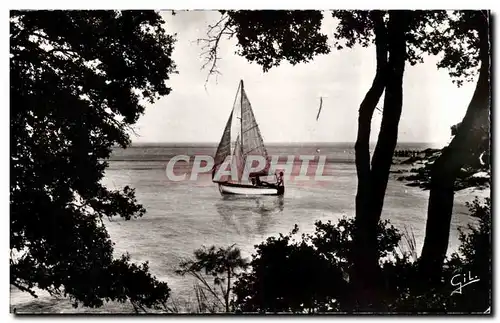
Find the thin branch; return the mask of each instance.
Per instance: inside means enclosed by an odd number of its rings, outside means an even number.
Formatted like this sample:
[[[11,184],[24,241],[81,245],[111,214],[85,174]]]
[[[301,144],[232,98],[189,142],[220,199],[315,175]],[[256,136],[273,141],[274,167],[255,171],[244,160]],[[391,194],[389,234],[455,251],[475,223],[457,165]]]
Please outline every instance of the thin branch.
[[[173,297],[170,297],[169,299],[172,304],[172,307],[169,307],[165,302],[164,307],[165,307],[167,312],[175,313],[179,313],[179,308],[177,304],[177,303]]]
[[[218,54],[219,49],[220,41],[223,36],[227,36],[227,39],[229,39],[236,34],[234,30],[230,28],[229,23],[229,16],[224,15],[213,25],[208,25],[207,38],[197,38],[197,45],[203,44],[201,56],[206,58],[201,68],[202,70],[208,68],[208,73],[207,77],[205,81],[205,90],[210,77],[213,75],[217,76],[222,74],[218,71],[217,62],[222,59]]]
[[[142,304],[139,303],[138,305],[140,308],[141,309],[142,309],[144,313],[147,313],[147,311]]]
[[[196,272],[190,271],[189,273],[194,277],[199,280],[212,295],[224,306],[225,306],[224,302],[220,299],[219,295],[215,292],[204,278]]]
[[[219,285],[219,286],[221,290],[222,296],[223,294],[224,299],[226,299],[226,292],[223,286],[221,285],[223,284]]]
[[[136,137],[141,137],[140,134],[138,134],[133,126],[129,125],[125,125],[125,128],[129,131],[133,133]]]
[[[64,55],[69,59],[79,60],[82,57],[79,57],[77,53],[73,51],[69,48],[55,47],[54,44],[54,40],[52,39],[48,36],[35,31],[31,34],[33,35],[40,38],[45,40],[47,43],[44,45],[48,45],[53,47],[54,48],[48,50],[44,49],[44,51],[48,54],[55,52],[58,52]]]
[[[131,299],[130,301],[136,314],[140,313],[139,312],[137,307],[133,301]]]
[[[201,297],[201,293],[203,293],[200,291],[201,289],[199,285],[195,284],[194,286],[196,299],[197,299],[198,311],[199,313],[203,313],[203,305]]]
[[[38,297],[34,291],[15,282],[11,282],[12,285],[16,287],[20,290],[24,292],[28,292],[32,296],[35,298],[39,298]]]

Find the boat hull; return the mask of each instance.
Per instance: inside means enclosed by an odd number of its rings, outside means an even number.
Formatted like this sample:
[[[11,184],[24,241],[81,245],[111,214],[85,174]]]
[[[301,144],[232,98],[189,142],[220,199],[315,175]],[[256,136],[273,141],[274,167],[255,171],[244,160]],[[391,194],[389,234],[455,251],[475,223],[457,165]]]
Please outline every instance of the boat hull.
[[[270,195],[275,195],[275,196],[284,194],[284,187],[282,186],[278,187],[273,185],[274,186],[258,186],[241,184],[223,183],[219,183],[219,190],[222,195],[243,195],[247,196]]]

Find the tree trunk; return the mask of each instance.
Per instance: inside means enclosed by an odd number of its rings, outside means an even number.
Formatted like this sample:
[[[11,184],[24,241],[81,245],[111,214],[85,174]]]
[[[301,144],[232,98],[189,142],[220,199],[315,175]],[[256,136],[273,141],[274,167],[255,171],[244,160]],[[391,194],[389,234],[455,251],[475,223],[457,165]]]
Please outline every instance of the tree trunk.
[[[369,142],[371,130],[371,123],[373,114],[376,107],[384,90],[386,82],[387,66],[387,32],[383,20],[383,13],[379,11],[375,11],[372,15],[374,23],[376,51],[376,63],[377,61],[376,73],[372,85],[361,104],[359,110],[357,140],[355,146],[355,162],[356,166],[358,183],[356,199],[356,214],[362,214],[362,210],[365,210],[364,204],[368,199],[370,189],[370,161]]]
[[[355,271],[356,287],[361,308],[375,306],[380,296],[381,277],[378,262],[377,229],[381,214],[393,155],[397,140],[398,126],[402,108],[402,84],[406,54],[405,32],[407,23],[406,11],[391,11],[385,40],[388,45],[389,61],[381,70],[383,82],[382,91],[385,85],[385,99],[381,129],[370,168],[369,144],[370,126],[374,105],[366,105],[366,111],[360,108],[358,135],[356,146],[356,162],[358,177],[358,189],[356,199],[356,226]],[[387,62],[387,48],[384,55]],[[377,99],[377,103],[381,93]]]
[[[435,161],[431,173],[430,194],[428,208],[428,215],[424,242],[419,267],[422,280],[426,286],[432,286],[440,281],[442,269],[448,246],[454,197],[454,187],[455,181],[462,167],[479,157],[480,152],[478,148],[484,137],[489,138],[490,86],[489,25],[485,18],[479,29],[479,38],[480,48],[479,52],[481,64],[479,75],[475,91],[462,122],[458,128],[457,133],[448,147],[444,148],[440,157]]]
[[[225,300],[226,309],[226,313],[229,313],[229,299],[231,284],[230,286],[231,273],[231,269],[232,268],[228,267],[227,282],[227,288]]]
[[[389,24],[389,55],[390,53],[388,76],[385,92],[384,107],[381,125],[376,147],[373,155],[371,167],[372,197],[373,203],[371,208],[373,225],[377,225],[382,212],[385,194],[388,182],[389,174],[397,141],[399,123],[402,110],[403,98],[403,77],[406,58],[406,42],[405,37],[408,20],[407,18],[408,12],[404,11],[396,11],[391,13]]]
[[[359,111],[357,139],[355,146],[355,160],[358,182],[356,198],[356,218],[355,216],[356,230],[354,240],[355,244],[353,281],[357,286],[356,294],[364,290],[367,283],[365,270],[368,258],[373,260],[373,257],[366,257],[367,253],[373,254],[374,250],[368,250],[368,236],[367,232],[370,228],[366,225],[367,210],[369,210],[370,194],[371,189],[370,178],[370,159],[369,144],[371,129],[372,116],[386,85],[387,64],[387,58],[388,54],[387,47],[387,31],[383,19],[383,12],[379,11],[373,11],[370,16],[374,23],[374,27],[376,51],[376,73],[371,87],[360,105]]]

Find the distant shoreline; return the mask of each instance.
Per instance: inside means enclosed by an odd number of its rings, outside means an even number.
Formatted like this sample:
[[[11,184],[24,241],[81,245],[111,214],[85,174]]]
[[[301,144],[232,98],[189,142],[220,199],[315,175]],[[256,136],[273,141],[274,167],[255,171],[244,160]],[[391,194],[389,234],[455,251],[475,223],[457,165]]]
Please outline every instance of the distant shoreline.
[[[338,147],[354,148],[355,142],[266,142],[266,146],[271,147],[275,147],[279,146],[284,147]],[[175,147],[179,148],[186,147],[217,147],[218,142],[134,142],[128,147]],[[399,142],[396,147],[419,147],[423,150],[427,148],[443,148],[444,144],[440,143],[426,142]],[[370,148],[375,148],[376,142],[370,143]],[[119,146],[113,147],[118,148]]]

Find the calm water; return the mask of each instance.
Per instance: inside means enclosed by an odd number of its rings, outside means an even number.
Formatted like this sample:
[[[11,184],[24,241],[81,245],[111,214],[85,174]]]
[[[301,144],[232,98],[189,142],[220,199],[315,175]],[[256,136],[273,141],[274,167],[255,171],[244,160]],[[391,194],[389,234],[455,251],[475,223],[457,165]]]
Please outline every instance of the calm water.
[[[112,156],[104,182],[109,188],[118,189],[126,185],[135,187],[138,201],[147,208],[145,217],[128,221],[117,219],[107,223],[107,227],[114,242],[116,255],[129,251],[133,261],[149,261],[151,270],[158,278],[167,281],[172,291],[172,296],[181,303],[192,299],[192,281],[188,278],[178,277],[173,273],[180,261],[192,255],[193,250],[204,245],[228,246],[235,243],[247,257],[253,252],[253,246],[270,236],[289,232],[295,224],[299,225],[300,232],[312,232],[316,220],[336,222],[342,216],[354,217],[354,198],[357,184],[352,143],[314,146],[268,146],[270,155],[326,155],[328,161],[323,174],[333,175],[333,180],[324,182],[288,180],[284,197],[239,198],[223,199],[208,175],[199,176],[197,181],[172,182],[165,176],[165,166],[173,155],[214,155],[215,146],[178,145],[174,147],[154,145],[132,147],[126,150],[117,149]],[[428,193],[417,188],[407,187],[396,179],[399,174],[391,174],[384,206],[383,218],[388,218],[398,228],[410,227],[414,232],[420,250],[425,229]],[[21,312],[75,312],[67,300],[53,298],[42,293],[38,300],[33,300],[30,295],[11,289],[11,303]],[[467,214],[465,201],[470,200],[471,191],[457,193],[452,222],[450,252],[457,250],[458,238],[457,227],[463,227],[473,221]],[[77,309],[76,312],[128,312],[132,310],[129,305],[112,303],[99,310]],[[400,145],[399,149],[424,149],[429,145]],[[179,163],[176,171],[189,169],[189,165]]]

